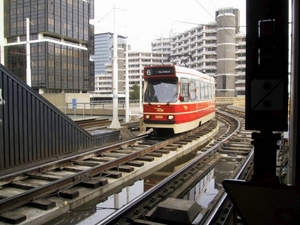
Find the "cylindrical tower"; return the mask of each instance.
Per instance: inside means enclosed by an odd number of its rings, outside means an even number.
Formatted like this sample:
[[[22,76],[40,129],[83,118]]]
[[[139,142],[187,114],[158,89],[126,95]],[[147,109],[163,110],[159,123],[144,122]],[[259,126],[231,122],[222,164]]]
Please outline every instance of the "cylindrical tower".
[[[216,97],[236,97],[235,80],[236,76],[235,67],[236,62],[235,51],[236,22],[235,14],[226,12],[227,13],[220,13],[217,17],[218,28],[217,31],[217,72],[216,76],[217,84],[217,88]]]

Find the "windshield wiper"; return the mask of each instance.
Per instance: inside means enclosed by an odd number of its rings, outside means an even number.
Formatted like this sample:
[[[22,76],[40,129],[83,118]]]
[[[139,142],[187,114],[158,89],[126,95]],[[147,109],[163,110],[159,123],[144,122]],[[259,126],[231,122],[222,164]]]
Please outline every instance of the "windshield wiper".
[[[149,94],[146,95],[146,96],[148,104],[149,105],[151,105],[151,102]]]
[[[177,93],[178,95],[177,91],[170,99],[170,100],[165,104],[168,105],[172,102],[172,98],[175,97],[177,97]]]

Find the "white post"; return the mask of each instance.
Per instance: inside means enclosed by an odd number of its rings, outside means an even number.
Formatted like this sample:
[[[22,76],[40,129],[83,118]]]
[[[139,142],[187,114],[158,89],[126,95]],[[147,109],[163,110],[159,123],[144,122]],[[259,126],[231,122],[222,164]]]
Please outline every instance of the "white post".
[[[140,86],[139,89],[140,90],[139,93],[140,91],[139,96],[139,112],[142,113],[143,113],[142,97],[142,83],[143,75],[144,74],[140,73],[139,86]],[[140,67],[140,71],[142,70]]]
[[[29,18],[26,18],[26,66],[27,64],[26,71],[26,79],[27,85],[31,87],[31,67],[30,50],[30,23]]]
[[[114,26],[113,45],[113,118],[110,127],[111,128],[119,129],[121,127],[119,122],[118,115],[118,55],[117,57],[118,51],[117,53],[118,46],[117,35],[115,29],[115,6],[114,8]]]
[[[127,197],[127,202],[125,203],[129,203],[130,201],[130,189],[127,185],[126,189]]]
[[[119,209],[120,208],[120,204],[119,199],[120,198],[119,193],[115,194],[114,195],[114,207],[115,209]]]
[[[125,122],[129,122],[129,112],[130,114],[129,109],[130,111],[129,106],[129,81],[128,64],[128,48],[127,37],[126,39],[125,62]]]
[[[0,63],[4,65],[5,65],[5,61],[4,57],[5,59],[4,52],[4,45],[8,44],[7,43],[7,41],[4,37],[4,16],[1,16],[0,23],[0,28],[1,26],[0,33]],[[0,1],[1,2],[0,5],[0,15],[4,15],[4,1]]]

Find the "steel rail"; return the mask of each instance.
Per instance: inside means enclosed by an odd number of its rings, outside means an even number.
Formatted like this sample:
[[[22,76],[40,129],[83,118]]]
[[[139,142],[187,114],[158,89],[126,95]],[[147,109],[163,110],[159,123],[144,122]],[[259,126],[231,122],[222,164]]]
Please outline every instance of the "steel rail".
[[[125,156],[120,157],[114,160],[108,162],[77,173],[52,182],[48,184],[41,186],[33,188],[24,192],[11,197],[5,198],[0,200],[0,213],[8,210],[14,207],[23,205],[41,197],[52,193],[59,192],[69,187],[71,187],[79,183],[95,176],[107,170],[121,165],[127,162],[151,152],[159,149],[165,146],[170,143],[175,142],[197,132],[200,130],[204,129],[204,126],[197,129],[176,137],[155,144],[148,148],[140,150],[141,151],[131,153]],[[139,139],[142,137],[138,137],[138,138],[127,140],[123,142],[119,142],[105,147],[103,149],[111,148],[116,147],[122,145],[126,143],[133,142],[133,140]],[[77,154],[76,157],[70,157],[59,160],[54,163],[57,163],[80,157]],[[99,151],[99,148],[88,152],[88,154],[94,153]],[[81,157],[87,153],[79,154]]]
[[[228,196],[226,192],[224,191],[220,198],[219,198],[217,202],[204,220],[201,221],[200,225],[208,225],[212,223],[212,221],[216,215],[219,209],[225,201]],[[241,175],[252,158],[254,153],[254,148],[253,148],[248,155],[243,165],[239,170],[236,175],[235,175],[233,179],[237,180]]]
[[[236,119],[231,117],[237,124],[237,128],[232,133],[222,140],[220,141],[200,155],[195,158],[189,163],[174,173],[169,176],[159,183],[133,200],[129,203],[123,207],[107,217],[103,220],[96,223],[96,225],[113,224],[117,220],[124,215],[128,214],[128,213],[132,208],[136,208],[136,207],[142,200],[147,198],[152,195],[160,189],[164,187],[167,183],[172,182],[172,181],[177,179],[180,175],[186,171],[191,167],[196,164],[205,157],[210,154],[217,150],[221,145],[234,135],[240,128],[240,122]],[[223,116],[229,117],[227,114],[222,113]]]
[[[55,159],[55,161],[49,162],[42,165],[36,166],[23,170],[11,173],[6,175],[0,176],[0,181],[6,180],[15,177],[28,173],[35,171],[42,171],[44,167],[45,168],[50,167],[63,162],[67,161],[72,160],[75,158],[80,158],[89,155],[101,152],[102,151],[107,150],[108,146],[110,148],[114,148],[118,146],[126,144],[137,141],[144,138],[148,136],[148,134],[144,134],[146,135],[141,135],[132,139],[124,140],[121,142],[111,143],[100,148],[91,149],[81,153],[76,153],[76,156],[72,155],[73,156],[67,156],[60,159]]]
[[[199,225],[208,225],[212,223],[212,221],[216,216],[220,208],[224,203],[227,199],[228,196],[225,190],[214,206],[206,216],[201,222]],[[252,149],[247,156],[242,166],[232,179],[237,180],[242,174],[245,170],[246,167],[250,162],[253,158],[254,154],[254,148],[252,148]],[[225,113],[223,112],[223,114],[227,114]]]

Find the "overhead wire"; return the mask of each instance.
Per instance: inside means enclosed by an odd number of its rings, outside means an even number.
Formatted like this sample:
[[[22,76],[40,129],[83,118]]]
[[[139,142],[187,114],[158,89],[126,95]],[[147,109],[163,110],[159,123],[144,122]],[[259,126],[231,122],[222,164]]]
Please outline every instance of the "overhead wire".
[[[226,33],[231,37],[234,42],[236,41],[236,38],[231,35],[231,33],[229,33],[227,29],[225,29],[224,25],[220,24],[216,18],[212,15],[211,14],[198,0],[195,0],[213,19],[214,19],[219,26],[223,28]],[[224,18],[230,22],[233,27],[237,26],[236,25],[226,17],[225,13],[223,13],[220,9],[220,13],[223,14]],[[226,63],[224,63],[224,70],[225,72]],[[209,0],[214,6],[215,7],[217,7],[213,4],[211,0]],[[224,46],[223,46],[224,48],[226,47]]]
[[[215,20],[215,17],[205,8],[207,7],[205,7],[197,0],[196,1],[207,13],[209,15]],[[224,29],[227,34],[234,40],[236,39],[225,29]],[[172,41],[171,32],[172,32],[172,28],[171,28],[169,36],[170,41]],[[217,8],[217,6],[210,0],[209,0],[212,4],[213,6]],[[224,28],[223,24],[222,26],[216,19],[217,24],[223,27]],[[231,22],[234,27],[234,23],[233,22],[229,20],[230,24]],[[174,21],[172,25],[173,28],[174,23],[178,21]],[[226,16],[225,19],[228,19]],[[195,24],[197,24],[196,22]]]
[[[216,18],[212,15],[211,14],[198,0],[194,0],[210,15],[214,20]],[[233,41],[234,40],[236,39],[225,29],[224,29],[227,34],[232,37]],[[217,20],[215,20],[219,26],[222,26],[220,27],[225,28],[224,26],[220,24]],[[226,16],[225,18],[227,19]],[[233,23],[232,25],[234,25]]]
[[[110,14],[113,10],[113,7],[107,14],[99,19],[96,23],[99,23],[101,21]]]

